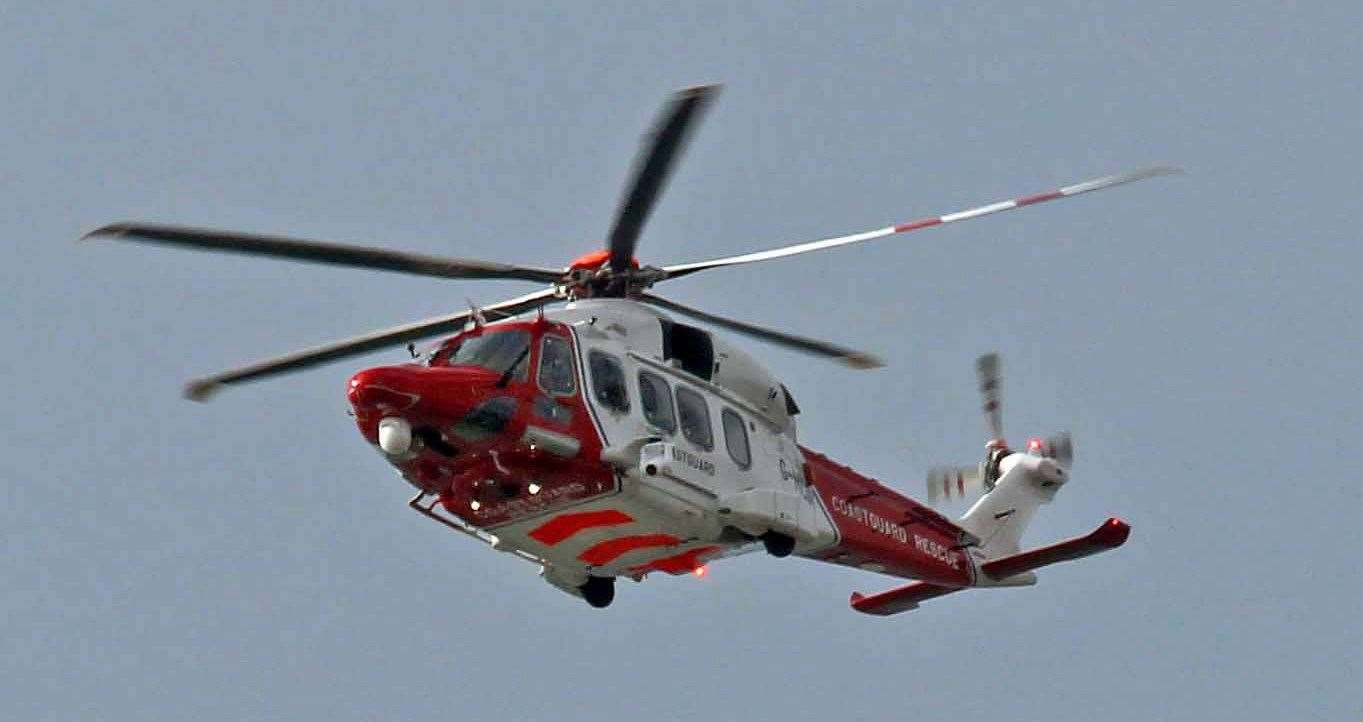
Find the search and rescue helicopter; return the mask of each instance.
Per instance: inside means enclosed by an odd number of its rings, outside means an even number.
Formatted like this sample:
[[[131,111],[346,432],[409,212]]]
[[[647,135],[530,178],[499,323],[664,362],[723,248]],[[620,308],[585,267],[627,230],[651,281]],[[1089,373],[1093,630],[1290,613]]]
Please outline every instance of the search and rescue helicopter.
[[[1017,453],[1002,440],[998,358],[986,355],[976,364],[990,433],[984,464],[932,470],[927,478],[929,499],[979,497],[957,521],[800,444],[796,431],[797,404],[785,385],[736,345],[674,315],[865,370],[882,364],[871,354],[691,308],[650,292],[656,284],[705,270],[777,259],[952,223],[1177,172],[1158,166],[884,228],[706,261],[663,266],[643,265],[634,258],[639,235],[699,117],[715,98],[718,85],[684,89],[671,97],[641,151],[604,248],[579,257],[564,270],[417,254],[326,242],[137,222],[112,223],[86,235],[457,279],[514,279],[547,284],[547,288],[505,301],[327,343],[190,382],[185,395],[200,402],[221,389],[406,343],[412,362],[365,369],[351,376],[346,389],[359,432],[417,491],[409,506],[444,525],[538,565],[545,581],[600,608],[611,604],[619,576],[639,581],[654,573],[703,575],[709,561],[763,548],[774,557],[796,555],[916,581],[872,596],[852,593],[852,608],[881,616],[915,608],[921,601],[968,588],[1031,585],[1038,567],[1119,547],[1131,529],[1113,517],[1085,536],[1020,552],[1020,538],[1035,512],[1067,482],[1072,452],[1068,435],[1033,440]],[[412,343],[449,334],[420,356]]]

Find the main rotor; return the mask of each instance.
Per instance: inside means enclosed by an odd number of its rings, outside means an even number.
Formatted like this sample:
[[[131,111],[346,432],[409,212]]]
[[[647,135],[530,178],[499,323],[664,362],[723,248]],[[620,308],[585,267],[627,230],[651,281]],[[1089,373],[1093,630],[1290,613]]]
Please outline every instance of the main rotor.
[[[189,382],[186,396],[202,401],[222,386],[267,378],[372,351],[458,331],[480,311],[514,315],[557,301],[593,297],[628,298],[784,347],[841,362],[854,368],[874,368],[883,364],[872,355],[836,344],[741,321],[695,309],[648,292],[655,284],[703,270],[758,262],[846,245],[1000,212],[1178,171],[1161,166],[1095,179],[1055,190],[854,234],[823,239],[712,260],[664,266],[640,265],[635,256],[639,238],[698,122],[719,92],[719,85],[702,85],[678,91],[667,100],[653,130],[645,137],[603,248],[579,257],[562,269],[420,254],[380,248],[239,232],[139,222],[120,222],[98,228],[82,238],[104,237],[197,249],[257,255],[442,278],[525,280],[549,285],[545,289],[494,304],[380,330],[272,358]]]

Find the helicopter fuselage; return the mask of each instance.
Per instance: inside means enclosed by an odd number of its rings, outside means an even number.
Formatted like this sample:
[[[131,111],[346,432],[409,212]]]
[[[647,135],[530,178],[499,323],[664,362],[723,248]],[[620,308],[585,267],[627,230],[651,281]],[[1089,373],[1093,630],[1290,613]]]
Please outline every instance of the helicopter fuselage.
[[[439,502],[424,508],[510,552],[541,562],[546,580],[574,594],[592,577],[643,577],[653,572],[685,575],[711,560],[758,549],[760,539],[768,549],[896,575],[958,586],[971,583],[973,571],[959,528],[929,509],[797,443],[795,404],[778,380],[740,349],[628,299],[591,299],[531,316],[478,324],[443,342],[418,363],[367,369],[352,377],[348,392],[360,430],[421,494]]]

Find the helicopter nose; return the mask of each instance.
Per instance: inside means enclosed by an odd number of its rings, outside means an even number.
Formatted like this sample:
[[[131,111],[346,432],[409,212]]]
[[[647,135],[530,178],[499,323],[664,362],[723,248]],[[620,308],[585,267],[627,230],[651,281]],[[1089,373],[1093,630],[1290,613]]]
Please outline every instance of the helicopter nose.
[[[357,415],[375,421],[380,418],[403,417],[414,423],[418,421],[444,426],[465,417],[497,389],[498,373],[479,368],[431,368],[412,364],[406,365],[377,367],[363,370],[351,377],[347,389],[347,396]]]
[[[428,393],[417,369],[390,366],[365,369],[351,376],[347,388],[348,401],[358,410],[369,409],[391,413],[398,413],[413,410]]]

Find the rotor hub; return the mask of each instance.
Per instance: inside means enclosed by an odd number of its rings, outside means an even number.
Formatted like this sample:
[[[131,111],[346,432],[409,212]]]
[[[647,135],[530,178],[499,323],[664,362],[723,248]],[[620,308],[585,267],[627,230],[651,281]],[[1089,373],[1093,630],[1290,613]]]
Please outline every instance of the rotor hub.
[[[613,297],[629,297],[645,290],[667,276],[661,269],[650,266],[641,266],[636,258],[631,257],[628,270],[623,274],[619,274],[611,267],[609,249],[601,249],[584,254],[573,260],[565,270],[563,278],[558,285],[562,296],[570,298]]]

